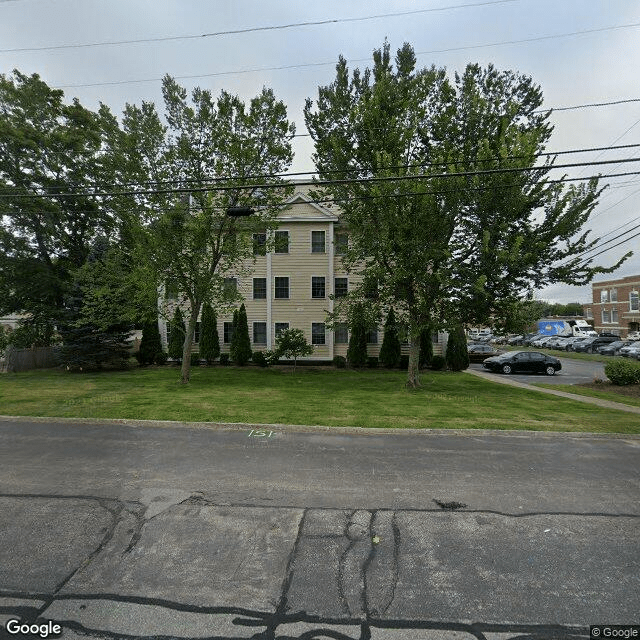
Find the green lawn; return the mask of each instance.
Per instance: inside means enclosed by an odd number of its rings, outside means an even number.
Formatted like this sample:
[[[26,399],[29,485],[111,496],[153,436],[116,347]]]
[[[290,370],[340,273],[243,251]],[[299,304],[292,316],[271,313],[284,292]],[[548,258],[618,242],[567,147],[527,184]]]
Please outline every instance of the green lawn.
[[[272,369],[220,367],[194,369],[190,385],[181,385],[177,368],[164,367],[105,373],[73,374],[60,371],[35,371],[0,376],[0,414],[7,415],[147,419],[187,421],[206,421],[372,427],[417,428],[485,428],[496,429],[640,433],[640,415],[602,409],[596,406],[487,381],[465,373],[425,372],[422,378],[425,387],[415,392],[404,389],[405,372],[383,370],[327,370],[309,367],[299,369],[296,374],[277,368]]]
[[[605,382],[597,384],[592,383],[577,385],[558,385],[542,383],[537,383],[535,386],[563,391],[579,395],[599,398],[633,406],[640,407],[640,385],[636,385],[616,386],[609,382]]]

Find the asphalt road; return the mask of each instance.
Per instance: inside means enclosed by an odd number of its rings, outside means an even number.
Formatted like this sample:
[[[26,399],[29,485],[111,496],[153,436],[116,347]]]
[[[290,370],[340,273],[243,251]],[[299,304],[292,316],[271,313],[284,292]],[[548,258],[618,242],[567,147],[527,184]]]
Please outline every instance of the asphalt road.
[[[0,420],[0,619],[49,620],[63,624],[63,638],[115,638],[407,639],[487,640],[589,638],[589,624],[639,623],[640,438],[550,434],[467,432],[373,433],[354,430],[303,431],[194,427],[184,425],[76,424]]]
[[[558,384],[576,384],[593,382],[595,378],[606,380],[606,376],[604,372],[605,363],[594,361],[588,361],[559,357],[563,368],[553,376],[548,376],[544,374],[533,374],[515,373],[508,376],[516,380],[527,383],[532,384],[539,382]],[[483,370],[482,363],[471,363],[470,368],[478,370]],[[502,376],[505,374],[495,373],[496,376]]]

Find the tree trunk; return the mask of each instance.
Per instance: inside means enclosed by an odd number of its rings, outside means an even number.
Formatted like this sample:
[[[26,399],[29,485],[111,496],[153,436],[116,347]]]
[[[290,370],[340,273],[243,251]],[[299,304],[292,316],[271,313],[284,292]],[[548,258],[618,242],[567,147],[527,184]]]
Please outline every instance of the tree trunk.
[[[416,327],[418,325],[412,325],[411,330],[409,353],[408,374],[406,383],[406,387],[412,389],[419,388],[421,385],[419,374],[420,343],[421,339],[420,331]]]
[[[186,332],[183,350],[183,355],[181,371],[181,382],[186,385],[190,380],[191,358],[191,350],[197,319],[200,309],[201,303],[191,304],[191,312],[188,325]]]

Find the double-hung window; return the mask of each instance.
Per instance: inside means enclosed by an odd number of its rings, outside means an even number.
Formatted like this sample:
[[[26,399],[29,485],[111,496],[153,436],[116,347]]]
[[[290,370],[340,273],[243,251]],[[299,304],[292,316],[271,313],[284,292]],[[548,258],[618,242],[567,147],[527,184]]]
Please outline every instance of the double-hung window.
[[[340,232],[335,234],[334,238],[335,250],[335,255],[341,256],[346,254],[348,247],[348,233]]]
[[[289,254],[289,231],[275,231],[275,245],[274,250],[276,254]]]
[[[266,233],[254,233],[253,236],[253,255],[266,255]]]
[[[253,299],[266,299],[267,295],[266,278],[253,278]]]
[[[640,309],[639,295],[637,291],[634,291],[630,292],[629,297],[630,311],[639,311]]]
[[[275,337],[277,338],[281,332],[289,329],[289,323],[287,322],[276,322],[274,328]]]
[[[267,344],[267,322],[253,322],[253,344]]]
[[[313,299],[324,299],[326,293],[325,280],[325,276],[312,276],[312,285],[311,290]]]
[[[238,284],[237,279],[233,277],[228,278],[224,278],[224,286],[225,294],[231,296],[237,294]]]
[[[325,238],[326,234],[325,231],[312,231],[311,243],[311,247],[312,253],[325,253]]]
[[[367,343],[370,344],[378,344],[378,330],[377,328],[373,328],[367,332]]]
[[[312,323],[312,345],[325,345],[325,323]]]
[[[334,338],[335,344],[348,344],[348,327],[347,323],[336,323],[334,330]]]
[[[224,322],[223,327],[223,343],[227,344],[231,343],[233,336],[233,322]]]
[[[348,293],[348,277],[336,277],[334,280],[334,294],[335,298],[339,298],[346,297]]]
[[[274,291],[275,299],[289,299],[289,277],[275,277],[274,287]]]

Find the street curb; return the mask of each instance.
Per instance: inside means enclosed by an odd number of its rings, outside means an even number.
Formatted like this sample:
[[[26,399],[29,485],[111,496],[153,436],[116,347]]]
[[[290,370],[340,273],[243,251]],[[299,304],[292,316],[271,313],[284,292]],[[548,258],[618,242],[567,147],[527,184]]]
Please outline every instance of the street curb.
[[[524,389],[536,391],[595,405],[606,408],[624,411],[632,413],[640,414],[640,407],[637,407],[617,402],[594,397],[583,396],[562,391],[540,387],[506,378],[496,377],[483,371],[473,370],[466,370],[465,373],[500,384],[505,384]]]
[[[188,422],[127,419],[89,418],[70,418],[35,416],[10,416],[0,415],[0,422],[47,423],[55,423],[80,426],[85,425],[118,425],[134,427],[206,429],[220,431],[234,431],[258,429],[264,429],[294,432],[331,433],[342,435],[361,435],[365,436],[378,435],[452,435],[474,437],[481,435],[496,435],[527,438],[538,437],[607,439],[611,438],[640,440],[640,434],[541,431],[527,430],[475,429],[439,429],[427,428],[421,429],[393,428],[341,427],[336,426],[257,423]]]

